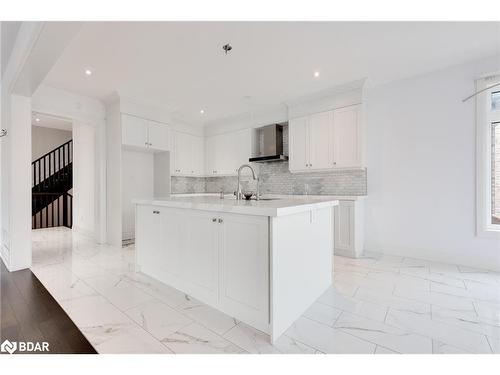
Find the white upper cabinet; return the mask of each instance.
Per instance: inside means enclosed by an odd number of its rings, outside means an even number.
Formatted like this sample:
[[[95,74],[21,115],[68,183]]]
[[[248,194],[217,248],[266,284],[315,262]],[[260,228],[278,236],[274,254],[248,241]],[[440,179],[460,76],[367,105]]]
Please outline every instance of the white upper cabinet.
[[[164,124],[152,121],[148,121],[148,139],[149,147],[156,150],[165,151],[170,150],[169,143],[169,127]]]
[[[205,145],[204,138],[199,136],[192,136],[192,174],[200,176],[205,175]]]
[[[204,156],[204,141],[202,137],[180,132],[173,132],[174,146],[171,161],[171,172],[173,175],[192,176],[201,176],[205,174],[204,162],[203,158]]]
[[[289,120],[289,156],[290,160],[289,167],[290,171],[295,172],[326,170],[336,168],[354,168],[361,167],[359,123],[360,111],[360,105],[355,105],[331,111],[318,113],[295,119]]]
[[[309,167],[313,169],[327,169],[333,167],[332,133],[333,135],[333,113],[330,111],[316,114],[310,116],[309,121]]]
[[[249,162],[249,158],[252,157],[253,142],[255,142],[252,129],[245,129],[238,131],[210,136],[206,140],[206,148],[205,152],[206,158],[206,167],[207,175],[236,175],[238,169],[241,165]]]
[[[191,174],[191,144],[190,135],[185,133],[179,132],[174,132],[174,142],[173,161],[171,158],[171,163],[174,167],[173,174],[184,175]]]
[[[122,119],[121,123],[122,129],[122,145],[145,149],[150,149],[153,151],[169,151],[169,129],[168,125],[148,120],[133,116],[122,114]]]
[[[333,146],[334,158],[334,165],[337,167],[357,167],[361,166],[361,153],[360,149],[361,145],[360,126],[360,105],[335,110],[333,114],[334,119],[333,138],[334,142]]]
[[[301,118],[293,119],[289,121],[289,169],[292,171],[302,171],[308,169],[309,165],[309,149],[308,126],[308,117],[303,117]]]
[[[122,115],[122,119],[121,123],[122,127],[122,143],[123,145],[139,147],[148,147],[148,121],[137,117],[126,115]]]

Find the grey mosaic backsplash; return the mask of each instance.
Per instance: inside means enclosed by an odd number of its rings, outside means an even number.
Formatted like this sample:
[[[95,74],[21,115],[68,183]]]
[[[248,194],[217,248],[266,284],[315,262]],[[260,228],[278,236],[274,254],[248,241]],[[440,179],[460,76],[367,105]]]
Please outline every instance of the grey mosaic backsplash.
[[[324,172],[290,173],[288,169],[288,162],[272,162],[270,163],[253,163],[260,178],[260,188],[262,194],[280,194],[289,195],[293,194],[328,195],[351,195],[358,196],[367,194],[367,173],[366,169],[343,170]],[[222,191],[230,193],[236,190],[237,176],[196,178],[192,177],[173,177],[172,179],[172,193],[216,193]],[[242,180],[242,189],[256,192],[256,182],[246,175]]]
[[[300,195],[304,194],[317,195],[334,195],[359,196],[367,194],[367,169],[361,169],[340,170],[324,172],[291,173],[288,168],[288,162],[271,162],[269,163],[251,163],[259,177],[261,193],[266,194]],[[217,193],[222,190],[226,193],[231,193],[236,190],[237,176],[215,177],[183,177],[173,176],[171,183],[171,193]],[[242,180],[242,191],[256,191],[256,182],[246,175]],[[288,126],[284,126],[283,131],[283,153],[288,156]]]
[[[171,176],[171,193],[206,193],[206,178],[202,177],[189,177]]]

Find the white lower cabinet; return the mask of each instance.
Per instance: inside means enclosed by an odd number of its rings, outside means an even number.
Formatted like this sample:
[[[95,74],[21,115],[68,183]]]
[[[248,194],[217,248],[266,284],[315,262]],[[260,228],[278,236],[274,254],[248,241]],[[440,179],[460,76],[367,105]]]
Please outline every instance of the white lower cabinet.
[[[183,277],[186,292],[208,304],[212,304],[217,303],[218,291],[218,283],[219,263],[218,259],[219,241],[218,237],[219,227],[217,219],[212,213],[204,211],[188,211],[184,224],[186,229],[185,234],[185,239],[186,245],[182,254],[183,262]]]
[[[161,216],[161,208],[153,206],[136,206],[136,240],[143,248],[147,248],[148,251],[136,252],[137,262],[141,267],[141,271],[153,277],[163,281],[163,269],[162,265],[165,259],[162,243],[162,234],[163,232]]]
[[[269,217],[221,213],[206,211],[137,205],[136,238],[137,262],[141,271],[214,307],[267,333],[269,326]]]
[[[221,308],[228,314],[246,322],[263,331],[269,324],[269,253],[268,218],[226,214],[221,229],[221,241],[220,252],[221,256],[220,301]]]

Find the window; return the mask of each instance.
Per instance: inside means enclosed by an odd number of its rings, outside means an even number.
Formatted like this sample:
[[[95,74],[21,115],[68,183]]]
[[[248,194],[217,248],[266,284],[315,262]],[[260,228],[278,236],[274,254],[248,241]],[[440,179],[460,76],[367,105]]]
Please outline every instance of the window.
[[[491,185],[491,204],[492,208],[491,213],[491,223],[496,225],[500,225],[500,122],[495,122],[491,124]],[[500,104],[497,109],[500,110]]]
[[[498,92],[493,92],[491,95],[491,108],[493,111],[498,110],[500,111],[500,91],[496,91]]]
[[[499,86],[493,86],[500,82],[500,76],[494,76],[477,81],[476,87],[477,91],[487,89],[476,96],[477,120],[476,118],[477,134],[477,230],[478,234],[491,234],[500,235],[500,93]]]

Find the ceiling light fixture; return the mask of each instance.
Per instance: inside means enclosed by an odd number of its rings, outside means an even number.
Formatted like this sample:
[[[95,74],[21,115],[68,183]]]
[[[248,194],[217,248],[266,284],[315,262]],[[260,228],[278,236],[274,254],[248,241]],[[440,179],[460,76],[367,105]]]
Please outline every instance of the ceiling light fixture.
[[[317,78],[318,78],[320,74],[319,71],[315,71],[317,72],[314,72],[314,77]]]
[[[200,114],[204,114],[205,112],[202,108],[200,111]]]
[[[229,44],[226,44],[222,47],[226,55],[227,55],[229,51],[231,51],[233,47],[228,43]]]
[[[88,69],[86,69],[85,72],[86,75],[88,76],[92,75],[92,71]]]
[[[35,118],[35,119],[36,122],[40,122],[42,120],[39,118]]]

